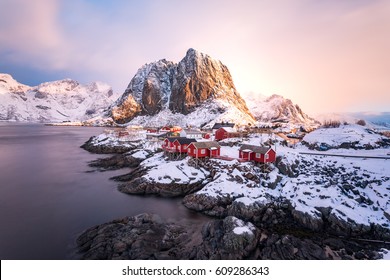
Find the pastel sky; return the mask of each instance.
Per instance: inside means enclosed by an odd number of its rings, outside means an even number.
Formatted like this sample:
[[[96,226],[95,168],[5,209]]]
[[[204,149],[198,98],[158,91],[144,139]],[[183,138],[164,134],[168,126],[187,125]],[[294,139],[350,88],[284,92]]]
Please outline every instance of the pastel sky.
[[[138,68],[144,64],[164,58],[176,62],[183,58],[187,49],[191,47],[222,61],[229,68],[239,92],[268,95],[279,94],[291,99],[309,113],[352,111],[390,111],[390,1],[384,0],[287,0],[283,1],[273,0],[199,0],[195,1],[173,0],[146,0],[142,1],[120,0],[105,1],[101,0],[0,0],[0,72],[8,73],[23,84],[34,85],[47,81],[70,78],[86,83],[98,80],[111,84],[116,92],[122,93]]]

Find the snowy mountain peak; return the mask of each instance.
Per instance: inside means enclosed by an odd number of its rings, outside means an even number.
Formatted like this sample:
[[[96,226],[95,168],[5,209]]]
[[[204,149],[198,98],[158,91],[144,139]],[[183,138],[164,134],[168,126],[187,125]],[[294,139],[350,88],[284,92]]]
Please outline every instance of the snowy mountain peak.
[[[15,80],[11,75],[3,73],[0,73],[0,94],[5,93],[23,92],[29,89],[30,89],[30,87],[26,85],[20,83]]]
[[[250,110],[254,116],[256,120],[262,123],[267,123],[290,124],[298,125],[308,127],[319,127],[319,122],[305,114],[298,105],[293,104],[291,100],[275,94],[271,96],[267,97],[262,95],[251,94],[246,97],[247,102]]]
[[[59,94],[71,92],[79,86],[81,85],[78,82],[71,79],[62,79],[64,80],[60,80],[51,82],[46,82],[41,84],[36,87],[36,90],[40,92],[44,92],[50,94]]]
[[[122,96],[116,103],[112,110],[111,115],[116,122],[125,123],[140,115],[153,116],[168,109],[174,113],[187,115],[207,105],[206,101],[214,104],[213,108],[216,112],[223,113],[232,107],[237,108],[242,114],[237,115],[245,115],[245,121],[254,122],[245,102],[236,90],[229,71],[226,66],[219,61],[213,59],[209,56],[190,48],[183,59],[177,64],[164,59],[150,64],[146,64],[138,70],[136,74],[130,82],[128,87]]]

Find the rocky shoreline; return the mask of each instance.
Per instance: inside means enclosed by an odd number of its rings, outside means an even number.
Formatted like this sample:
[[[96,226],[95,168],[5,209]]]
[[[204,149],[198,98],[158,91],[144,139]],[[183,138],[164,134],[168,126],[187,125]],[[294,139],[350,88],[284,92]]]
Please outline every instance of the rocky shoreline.
[[[83,259],[378,259],[382,256],[377,252],[382,248],[389,248],[390,231],[376,224],[364,225],[349,221],[340,220],[328,208],[318,207],[318,218],[296,210],[289,201],[281,199],[259,203],[245,204],[233,196],[227,195],[210,196],[203,193],[196,193],[208,182],[213,179],[214,173],[211,169],[208,177],[202,180],[184,184],[179,182],[162,183],[148,180],[143,177],[149,170],[139,164],[144,160],[132,158],[131,154],[139,147],[128,148],[121,155],[121,148],[90,148],[95,145],[91,139],[84,149],[94,152],[110,150],[120,154],[106,159],[101,159],[90,166],[109,168],[120,168],[125,165],[135,168],[130,173],[113,178],[120,182],[117,189],[124,193],[142,195],[156,195],[164,197],[183,197],[183,204],[190,210],[202,213],[215,219],[203,225],[201,229],[195,229],[188,225],[165,221],[155,214],[144,214],[133,217],[127,217],[94,227],[81,234],[77,241]],[[283,173],[295,176],[296,167],[279,162],[278,168]],[[251,230],[238,235],[234,229],[243,225]],[[380,239],[383,243],[375,242]]]
[[[255,227],[254,225],[232,216],[207,222],[201,228],[188,224],[167,221],[155,214],[144,213],[133,217],[127,217],[90,228],[81,234],[76,241],[83,259],[148,259],[161,260],[168,259],[172,260],[179,259],[196,260],[222,259],[297,260],[324,260],[381,259],[381,254],[377,252],[382,246],[326,236],[304,235],[283,234]]]

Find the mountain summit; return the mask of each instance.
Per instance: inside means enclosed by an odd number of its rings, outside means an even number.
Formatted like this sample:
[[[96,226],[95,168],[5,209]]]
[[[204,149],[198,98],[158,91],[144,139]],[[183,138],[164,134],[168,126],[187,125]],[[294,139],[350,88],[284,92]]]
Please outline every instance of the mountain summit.
[[[255,94],[250,94],[252,95],[245,96],[249,109],[253,115],[256,120],[260,123],[270,123],[277,124],[283,126],[291,126],[289,125],[302,126],[308,128],[313,128],[318,127],[320,123],[316,120],[304,113],[298,105],[294,104],[291,100],[275,94],[268,97],[266,96]]]
[[[207,55],[190,48],[183,59],[177,64],[164,59],[142,66],[133,77],[123,95],[112,108],[111,115],[116,122],[121,123],[126,123],[138,116],[155,116],[161,113],[180,114],[192,117],[198,111],[202,111],[206,106],[210,113],[209,118],[203,120],[204,124],[209,122],[216,118],[226,119],[237,118],[246,123],[254,123],[253,117],[249,111],[245,102],[235,88],[231,75],[227,67],[219,61],[214,59]],[[233,114],[232,110],[237,111]]]

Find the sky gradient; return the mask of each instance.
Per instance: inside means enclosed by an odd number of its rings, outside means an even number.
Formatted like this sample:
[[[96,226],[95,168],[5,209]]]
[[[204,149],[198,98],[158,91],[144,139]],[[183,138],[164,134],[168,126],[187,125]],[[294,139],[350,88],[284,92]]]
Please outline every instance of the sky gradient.
[[[42,82],[66,78],[70,78],[86,83],[98,80],[110,84],[116,92],[122,93],[140,66],[164,58],[176,62],[183,58],[188,48],[194,48],[222,61],[229,69],[239,92],[268,95],[279,94],[291,99],[305,111],[311,114],[327,112],[356,111],[390,111],[390,0],[337,0],[331,1],[301,0],[289,1],[245,0],[241,1],[219,0],[202,0],[192,1],[174,0],[116,1],[70,0],[0,0],[0,72],[11,74],[17,81],[30,85],[36,85]]]

